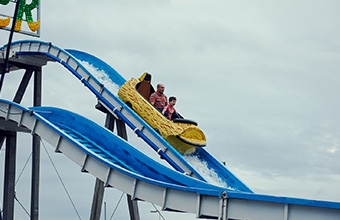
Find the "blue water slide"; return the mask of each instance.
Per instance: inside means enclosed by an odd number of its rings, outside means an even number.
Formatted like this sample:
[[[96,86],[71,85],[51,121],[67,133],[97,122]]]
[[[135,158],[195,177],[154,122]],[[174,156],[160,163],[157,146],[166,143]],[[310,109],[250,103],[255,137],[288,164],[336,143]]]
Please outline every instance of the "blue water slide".
[[[11,44],[11,51],[10,62],[23,63],[26,65],[46,65],[48,61],[57,62],[64,66],[68,70],[96,96],[101,104],[111,113],[118,118],[120,118],[135,132],[137,136],[141,138],[152,148],[159,154],[161,158],[167,161],[172,167],[178,171],[199,179],[204,180],[204,178],[189,164],[182,158],[177,156],[178,152],[173,150],[166,150],[171,148],[171,146],[149,126],[132,110],[128,107],[95,77],[72,55],[68,52],[56,46],[49,42],[25,40],[22,41],[18,41]],[[123,82],[122,77],[118,76],[112,68],[107,65],[102,65],[103,62],[91,55],[86,58],[97,66],[101,66],[101,70],[104,70],[111,74],[110,79],[119,79],[121,83]],[[6,45],[0,49],[3,53],[7,49]],[[18,69],[15,65],[13,66],[9,66],[9,69]],[[162,150],[159,146],[165,146]],[[79,51],[78,55],[82,53]]]
[[[220,195],[225,189],[208,184],[207,183],[187,176],[162,165],[152,159],[136,149],[123,139],[117,136],[105,128],[78,114],[59,108],[42,106],[44,107],[33,107],[29,108],[37,118],[54,128],[58,132],[67,134],[68,138],[76,143],[78,148],[95,158],[104,164],[110,166],[114,164],[117,171],[128,173],[135,178],[143,179],[145,181],[154,181],[156,185],[162,183],[166,184],[170,184],[177,187],[185,187],[187,189],[191,187],[198,189],[203,189],[216,195]]]
[[[219,205],[226,195],[228,190],[188,176],[163,165],[152,159],[132,146],[130,144],[107,129],[80,115],[60,108],[50,107],[36,107],[26,108],[16,103],[6,100],[0,99],[0,130],[22,131],[38,135],[52,145],[57,153],[63,153],[77,164],[81,166],[81,171],[90,173],[104,182],[106,186],[114,187],[121,191],[131,195],[133,199],[138,199],[143,200],[160,205],[166,210],[197,213],[198,216],[207,217],[207,216],[216,218],[219,214]]]
[[[0,129],[9,129],[13,131],[22,131],[38,135],[55,147],[55,151],[64,154],[76,163],[81,166],[81,171],[90,173],[104,182],[106,186],[111,186],[132,196],[132,198],[147,201],[161,206],[163,210],[195,213],[198,218],[227,220],[228,219],[262,219],[279,220],[284,219],[337,220],[340,214],[340,202],[333,202],[312,200],[256,194],[226,189],[188,176],[167,167],[152,159],[132,146],[127,142],[107,129],[78,114],[63,109],[52,107],[38,107],[26,108],[14,102],[0,99]]]
[[[0,99],[0,130],[6,130],[20,132],[27,132],[38,135],[55,147],[55,151],[62,153],[81,166],[81,170],[92,174],[104,182],[106,186],[112,186],[132,196],[132,198],[147,201],[161,206],[165,210],[195,213],[197,218],[220,219],[261,219],[279,220],[283,219],[338,220],[340,215],[340,202],[333,202],[264,195],[254,193],[225,167],[203,148],[195,152],[197,158],[207,163],[209,168],[213,169],[227,183],[229,187],[220,187],[206,181],[190,164],[185,158],[174,149],[136,114],[109,90],[83,66],[75,56],[70,53],[47,42],[37,41],[20,41],[12,43],[10,50],[9,70],[15,70],[27,65],[28,66],[46,65],[48,61],[60,63],[68,70],[96,96],[101,104],[113,115],[120,118],[140,137],[153,148],[174,167],[174,169],[164,166],[136,149],[127,142],[114,134],[110,131],[81,116],[63,109],[51,107],[40,107],[26,108],[10,101]],[[123,83],[124,79],[108,65],[103,65],[97,57],[78,51],[83,57],[79,59],[89,63],[101,70],[110,74],[109,78]],[[8,48],[5,46],[0,49],[0,56]]]
[[[49,61],[60,63],[78,79],[97,97],[99,102],[110,112],[117,117],[122,119],[128,126],[165,160],[178,171],[199,179],[207,181],[207,178],[200,173],[179,153],[169,144],[142,119],[131,109],[126,105],[114,94],[98,79],[86,69],[80,61],[87,62],[103,72],[118,86],[125,82],[124,78],[108,64],[96,57],[85,52],[74,50],[65,50],[58,47],[49,42],[26,40],[13,42],[11,45],[11,54],[10,61],[18,63],[18,62],[29,61],[29,57],[34,57],[34,64],[39,61],[43,64]],[[199,159],[207,163],[208,168],[217,173],[220,179],[228,185],[228,187],[237,191],[252,192],[249,188],[225,167],[204,149],[196,153]],[[0,51],[5,51],[6,45],[0,49]]]
[[[197,148],[194,155],[201,160],[202,164],[207,164],[207,168],[215,172],[221,180],[227,184],[229,188],[236,190],[247,192],[251,192],[253,191],[240,180],[230,171],[229,171],[227,167],[223,165],[204,148]],[[103,61],[96,57],[88,53],[76,50],[71,50],[65,49],[70,53],[78,59],[89,63],[98,69],[103,71],[107,74],[110,79],[118,79],[117,83],[113,80],[116,84],[121,85],[126,81],[117,71],[112,71],[112,67],[111,67]],[[180,158],[185,160],[182,154],[176,154],[176,156]],[[152,135],[159,136],[156,132]],[[176,151],[172,146],[171,150]],[[146,124],[146,122],[143,123]]]

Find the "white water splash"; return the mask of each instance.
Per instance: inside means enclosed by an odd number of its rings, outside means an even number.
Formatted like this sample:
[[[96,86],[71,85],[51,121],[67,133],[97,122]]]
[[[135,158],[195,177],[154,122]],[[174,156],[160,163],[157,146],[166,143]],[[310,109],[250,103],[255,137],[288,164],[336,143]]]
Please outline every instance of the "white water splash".
[[[106,89],[108,89],[112,94],[117,95],[119,88],[119,86],[109,78],[107,74],[102,70],[100,70],[95,67],[91,64],[87,62],[78,60],[98,81],[104,85]]]
[[[189,163],[206,179],[208,183],[223,187],[228,188],[228,187],[227,183],[223,181],[213,169],[209,168],[208,169],[207,162],[205,161],[201,161],[197,156],[189,155],[184,155],[184,156]]]

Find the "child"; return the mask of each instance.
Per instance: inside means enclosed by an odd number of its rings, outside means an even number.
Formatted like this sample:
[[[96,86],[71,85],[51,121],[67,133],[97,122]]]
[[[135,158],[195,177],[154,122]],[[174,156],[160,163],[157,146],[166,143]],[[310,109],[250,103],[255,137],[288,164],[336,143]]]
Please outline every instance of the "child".
[[[175,108],[174,107],[176,103],[176,97],[171,96],[169,99],[169,104],[163,109],[162,114],[167,118],[171,120],[176,119],[174,118],[179,118],[178,114],[177,113]]]

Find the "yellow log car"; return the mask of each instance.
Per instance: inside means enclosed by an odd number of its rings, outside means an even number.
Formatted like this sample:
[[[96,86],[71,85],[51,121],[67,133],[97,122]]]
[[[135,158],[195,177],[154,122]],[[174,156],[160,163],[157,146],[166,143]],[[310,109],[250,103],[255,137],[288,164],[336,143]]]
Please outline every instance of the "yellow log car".
[[[190,154],[194,152],[197,147],[204,147],[206,144],[206,138],[202,130],[197,127],[197,123],[193,121],[181,118],[170,120],[168,119],[149,103],[148,99],[150,95],[155,91],[151,84],[151,76],[149,73],[145,73],[139,78],[133,78],[125,82],[120,88],[118,92],[118,97],[129,106],[142,118],[175,148],[182,154]]]

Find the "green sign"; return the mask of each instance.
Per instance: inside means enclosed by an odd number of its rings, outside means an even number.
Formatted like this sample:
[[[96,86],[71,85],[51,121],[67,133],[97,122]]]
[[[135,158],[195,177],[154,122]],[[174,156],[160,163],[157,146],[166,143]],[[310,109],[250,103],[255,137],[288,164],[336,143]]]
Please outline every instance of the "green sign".
[[[32,32],[34,32],[38,30],[40,26],[40,20],[34,21],[32,17],[32,11],[37,8],[38,8],[39,4],[39,0],[31,0],[31,3],[27,4],[25,0],[20,0],[20,3],[17,16],[16,19],[15,27],[15,31],[20,31],[21,29],[22,23],[24,16],[29,28]],[[6,17],[8,18],[4,18],[0,19],[0,27],[5,27],[9,25],[10,21],[10,17]],[[0,0],[0,5],[7,5],[10,1],[11,0]]]

